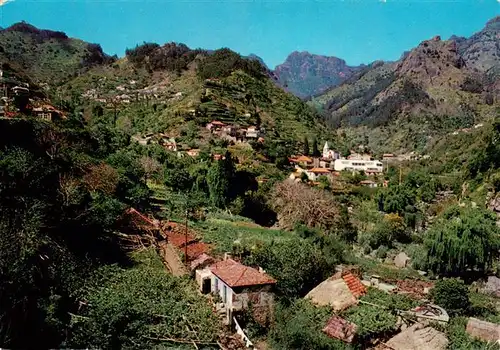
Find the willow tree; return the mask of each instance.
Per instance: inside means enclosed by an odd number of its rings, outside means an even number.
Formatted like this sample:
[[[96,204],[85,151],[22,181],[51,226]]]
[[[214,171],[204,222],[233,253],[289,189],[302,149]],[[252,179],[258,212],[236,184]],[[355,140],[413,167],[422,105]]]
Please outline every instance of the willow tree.
[[[468,271],[484,272],[491,268],[494,261],[499,256],[500,240],[500,231],[496,224],[494,214],[478,208],[471,208],[465,209],[452,207],[433,225],[426,235],[425,244],[427,251],[427,268],[436,273],[459,276],[464,274]]]

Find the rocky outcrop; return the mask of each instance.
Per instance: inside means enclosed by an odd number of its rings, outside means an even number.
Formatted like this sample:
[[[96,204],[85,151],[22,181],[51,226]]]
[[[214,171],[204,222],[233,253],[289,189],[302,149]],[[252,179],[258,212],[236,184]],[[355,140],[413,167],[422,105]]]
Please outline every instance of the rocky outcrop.
[[[486,204],[489,210],[492,210],[497,216],[497,225],[500,226],[500,193],[494,193],[490,192],[487,197]]]
[[[430,40],[424,41],[417,47],[410,52],[397,66],[396,71],[399,76],[408,78],[415,82],[425,85],[443,85],[458,86],[463,82],[461,70],[465,67],[465,62],[458,52],[457,43],[454,41],[443,41],[437,36]]]
[[[500,62],[500,16],[497,16],[486,24],[484,29],[467,39],[454,37],[449,39],[456,41],[458,45],[458,50],[469,68],[482,72],[486,72],[494,67],[498,66]]]

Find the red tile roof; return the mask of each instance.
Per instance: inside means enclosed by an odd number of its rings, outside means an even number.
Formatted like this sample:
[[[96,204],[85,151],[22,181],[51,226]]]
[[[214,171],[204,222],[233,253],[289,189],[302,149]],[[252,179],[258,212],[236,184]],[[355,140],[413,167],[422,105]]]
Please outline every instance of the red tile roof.
[[[375,184],[376,182],[369,180],[364,180],[359,182],[361,183],[359,184]]]
[[[294,160],[297,162],[301,162],[312,163],[313,161],[310,157],[304,156],[300,156]]]
[[[338,339],[351,344],[356,333],[357,327],[356,325],[348,321],[337,316],[332,316],[328,321],[322,331],[330,337]]]
[[[308,171],[312,173],[324,174],[328,174],[331,172],[328,169],[324,168],[313,168]]]
[[[350,273],[348,273],[342,276],[342,277],[347,285],[352,294],[357,298],[358,298],[363,295],[365,295],[367,291],[366,288],[357,277]]]
[[[210,268],[211,272],[219,278],[230,287],[238,287],[258,285],[275,284],[276,280],[264,273],[262,273],[253,268],[241,264],[231,259],[229,259],[213,264]]]
[[[221,126],[223,126],[228,125],[224,123],[216,120],[215,120],[211,122],[211,124]]]
[[[188,260],[192,260],[197,258],[201,255],[210,251],[210,246],[205,243],[201,242],[196,242],[194,243],[190,243],[189,242],[187,251],[188,259]]]

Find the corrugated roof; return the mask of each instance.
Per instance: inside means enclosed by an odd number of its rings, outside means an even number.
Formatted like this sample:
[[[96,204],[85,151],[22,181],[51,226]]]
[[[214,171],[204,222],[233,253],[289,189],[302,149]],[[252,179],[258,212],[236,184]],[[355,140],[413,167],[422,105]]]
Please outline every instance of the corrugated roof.
[[[366,288],[357,277],[350,273],[348,273],[342,276],[342,277],[352,294],[357,298],[358,298],[363,295],[365,295],[367,291]]]
[[[212,273],[222,280],[226,284],[230,287],[239,287],[257,285],[275,284],[277,280],[275,280],[265,273],[262,273],[253,268],[241,264],[231,259],[228,259],[212,265],[210,269]]]
[[[355,324],[343,319],[338,316],[334,315],[334,316],[330,318],[325,326],[322,331],[330,337],[334,338],[339,339],[345,342],[350,343],[352,342],[356,333],[357,327]]]

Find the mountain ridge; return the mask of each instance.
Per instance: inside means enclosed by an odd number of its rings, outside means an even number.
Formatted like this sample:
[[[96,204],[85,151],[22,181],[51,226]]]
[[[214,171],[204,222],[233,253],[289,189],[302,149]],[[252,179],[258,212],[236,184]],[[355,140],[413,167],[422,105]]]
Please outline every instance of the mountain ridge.
[[[423,150],[433,138],[459,129],[468,128],[494,117],[499,106],[500,76],[498,69],[500,65],[500,44],[496,38],[500,38],[500,21],[498,16],[487,23],[483,29],[469,38],[461,38],[453,36],[448,40],[443,40],[438,36],[422,42],[393,63],[381,63],[369,66],[340,85],[311,99],[308,103],[323,112],[330,126],[351,129],[355,132],[366,134],[372,141],[370,147],[388,152],[418,150]]]

